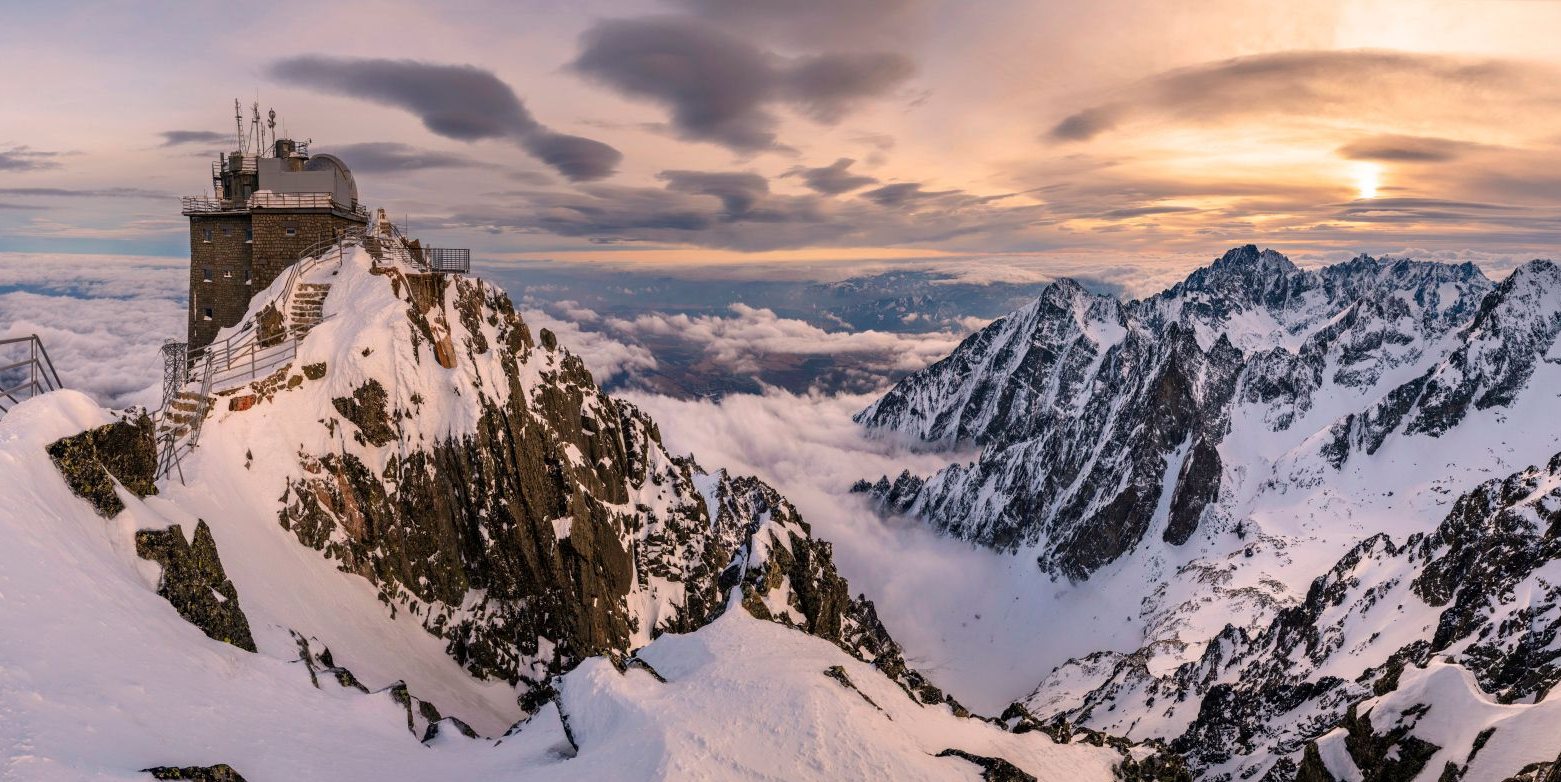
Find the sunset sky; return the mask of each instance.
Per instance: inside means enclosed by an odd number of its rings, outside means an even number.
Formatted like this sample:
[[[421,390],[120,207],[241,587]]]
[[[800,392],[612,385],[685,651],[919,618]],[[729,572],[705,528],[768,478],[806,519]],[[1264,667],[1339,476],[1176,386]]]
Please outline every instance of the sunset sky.
[[[1247,241],[1302,255],[1414,252],[1551,258],[1561,230],[1561,3],[1535,0],[1155,3],[877,0],[670,0],[635,2],[532,0],[506,3],[23,4],[7,7],[0,49],[0,251],[183,254],[187,235],[175,196],[206,192],[208,158],[232,146],[232,98],[275,108],[289,132],[347,160],[368,203],[410,218],[414,232],[498,258],[606,259],[654,262],[1072,254],[1209,256]]]

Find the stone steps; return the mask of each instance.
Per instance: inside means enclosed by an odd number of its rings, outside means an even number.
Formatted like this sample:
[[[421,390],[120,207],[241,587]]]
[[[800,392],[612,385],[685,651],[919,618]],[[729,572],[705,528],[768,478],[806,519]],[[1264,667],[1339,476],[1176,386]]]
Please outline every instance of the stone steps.
[[[300,338],[323,319],[323,305],[331,287],[330,283],[300,283],[294,291],[289,310],[289,331],[296,337]]]

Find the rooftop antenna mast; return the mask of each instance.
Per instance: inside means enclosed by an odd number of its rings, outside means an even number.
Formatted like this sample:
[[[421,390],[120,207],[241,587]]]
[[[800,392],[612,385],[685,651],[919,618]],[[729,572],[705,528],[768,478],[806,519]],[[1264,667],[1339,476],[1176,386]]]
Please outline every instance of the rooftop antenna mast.
[[[277,115],[274,108],[268,109],[268,118],[267,125],[270,131],[271,141],[272,145],[274,146],[276,142],[276,135],[275,131]]]
[[[251,137],[255,143],[254,149],[257,156],[264,154],[263,129],[260,123],[260,115],[258,107],[258,100],[252,104]]]
[[[244,153],[245,137],[243,129],[241,108],[239,100],[235,97],[234,101],[236,130],[236,139],[240,153]]]

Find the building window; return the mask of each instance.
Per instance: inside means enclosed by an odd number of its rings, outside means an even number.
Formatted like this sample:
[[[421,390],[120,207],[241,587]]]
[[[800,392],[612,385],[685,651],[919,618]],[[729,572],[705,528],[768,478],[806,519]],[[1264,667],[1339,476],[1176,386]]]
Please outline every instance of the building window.
[[[245,243],[253,243],[253,229],[247,227],[245,230]]]
[[[246,269],[244,272],[243,279],[244,284],[248,285],[252,283],[252,278],[251,271]]]
[[[289,237],[293,237],[297,236],[297,228],[293,227],[285,227],[284,230],[285,235]]]
[[[212,272],[210,268],[203,268],[202,272],[203,282],[211,282],[213,278]]]
[[[224,277],[230,279],[231,279],[233,275],[231,270],[224,270]]]
[[[207,307],[203,309],[203,320],[211,321],[214,318],[213,308]]]
[[[213,230],[209,227],[203,228],[203,241],[206,243],[210,243],[213,238]]]
[[[222,226],[222,236],[231,236],[231,226],[226,225]]]

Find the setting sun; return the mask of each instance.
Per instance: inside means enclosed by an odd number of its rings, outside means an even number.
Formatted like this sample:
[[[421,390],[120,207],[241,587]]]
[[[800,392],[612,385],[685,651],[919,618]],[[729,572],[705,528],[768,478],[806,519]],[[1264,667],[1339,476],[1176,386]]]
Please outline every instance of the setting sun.
[[[1377,197],[1382,167],[1374,163],[1358,163],[1353,170],[1359,199],[1371,199]]]

